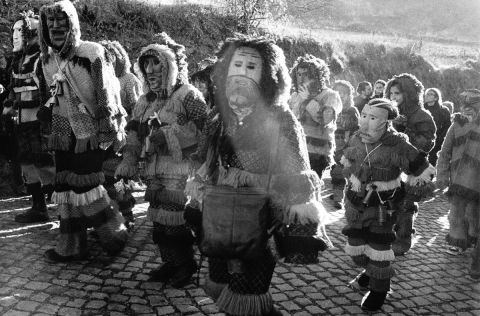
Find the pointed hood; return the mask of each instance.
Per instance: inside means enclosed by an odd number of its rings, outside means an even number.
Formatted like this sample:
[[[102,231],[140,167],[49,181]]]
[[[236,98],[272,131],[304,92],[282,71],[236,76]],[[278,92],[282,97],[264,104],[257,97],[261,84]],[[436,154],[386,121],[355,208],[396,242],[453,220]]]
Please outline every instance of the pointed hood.
[[[62,12],[67,15],[69,23],[69,32],[65,43],[59,52],[59,57],[63,59],[68,57],[68,56],[72,51],[74,47],[77,47],[80,41],[81,34],[80,29],[80,25],[77,12],[71,1],[63,0],[50,5],[45,5],[40,9],[39,40],[41,49],[44,60],[48,59],[48,51],[52,44],[49,35],[47,23],[47,14],[59,13]]]

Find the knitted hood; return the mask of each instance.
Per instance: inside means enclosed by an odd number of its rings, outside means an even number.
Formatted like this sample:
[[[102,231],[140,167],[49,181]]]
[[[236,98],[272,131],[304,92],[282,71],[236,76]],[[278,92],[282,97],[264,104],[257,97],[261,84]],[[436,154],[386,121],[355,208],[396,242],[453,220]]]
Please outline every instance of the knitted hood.
[[[63,59],[68,57],[68,56],[72,51],[74,47],[77,47],[80,41],[81,34],[80,29],[80,25],[77,12],[73,4],[68,0],[62,0],[50,5],[43,6],[40,10],[39,39],[42,55],[45,61],[48,59],[48,53],[49,49],[52,45],[48,32],[47,19],[47,14],[63,12],[67,15],[69,24],[69,33],[65,42],[65,43],[59,52],[59,57]]]

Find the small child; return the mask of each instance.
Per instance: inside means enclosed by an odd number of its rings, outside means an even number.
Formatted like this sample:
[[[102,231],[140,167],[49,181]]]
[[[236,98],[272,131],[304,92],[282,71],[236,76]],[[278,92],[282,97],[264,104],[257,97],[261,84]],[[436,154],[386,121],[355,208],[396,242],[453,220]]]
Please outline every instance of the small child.
[[[480,90],[470,89],[462,93],[463,102],[460,113],[454,115],[453,124],[448,131],[440,153],[437,168],[437,188],[442,189],[449,188],[447,193],[451,206],[449,217],[450,229],[446,239],[448,244],[452,246],[448,252],[455,254],[461,253],[471,246],[476,245],[473,253],[470,274],[473,278],[480,279],[480,247],[477,241],[479,228],[480,170],[480,114]]]
[[[346,183],[343,173],[343,168],[340,162],[344,149],[353,133],[358,130],[359,122],[359,113],[357,108],[353,106],[353,99],[354,89],[350,82],[343,80],[336,80],[333,89],[339,93],[342,104],[342,110],[339,115],[336,122],[335,140],[336,148],[334,155],[335,163],[330,170],[333,193],[330,197],[334,202],[334,206],[338,209],[342,209],[344,205],[344,190]]]

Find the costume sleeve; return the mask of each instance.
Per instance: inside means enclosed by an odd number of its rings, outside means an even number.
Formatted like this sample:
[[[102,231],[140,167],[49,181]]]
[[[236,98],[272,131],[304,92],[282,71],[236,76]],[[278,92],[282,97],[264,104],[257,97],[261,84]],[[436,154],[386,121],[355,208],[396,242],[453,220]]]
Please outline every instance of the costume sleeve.
[[[440,152],[438,153],[437,170],[437,181],[448,185],[450,181],[450,169],[452,154],[454,135],[454,129],[452,125],[448,130],[441,148]]]
[[[270,188],[272,207],[277,223],[287,225],[283,233],[276,234],[276,239],[281,255],[285,256],[290,262],[303,263],[312,263],[317,261],[318,250],[324,250],[331,246],[331,242],[326,234],[325,225],[327,213],[320,201],[320,180],[318,176],[310,167],[305,139],[300,123],[293,117],[290,111],[287,112],[291,115],[285,117],[281,125],[278,141],[278,151],[276,155],[275,172],[272,176]]]
[[[137,163],[139,159],[142,149],[142,145],[138,136],[138,131],[139,121],[130,121],[127,127],[127,131],[126,144],[123,148],[122,162],[118,166],[115,172],[115,177],[122,178],[130,179],[139,174],[138,173]]]
[[[97,110],[95,114],[99,128],[99,142],[110,142],[121,139],[125,137],[124,132],[126,112],[121,105],[119,91],[113,80],[119,80],[115,77],[113,67],[106,61],[104,56],[98,56],[91,65],[91,74],[95,90],[97,105]]]
[[[190,91],[186,96],[183,102],[184,107],[186,112],[185,117],[179,116],[178,120],[177,122],[181,125],[185,124],[188,121],[193,121],[199,130],[203,130],[207,116],[207,106],[203,98],[200,94],[200,92],[194,91]]]
[[[125,98],[125,104],[123,104],[124,107],[128,113],[131,113],[142,92],[142,88],[140,80],[133,74],[131,73],[126,74],[129,76],[126,84],[124,88]]]

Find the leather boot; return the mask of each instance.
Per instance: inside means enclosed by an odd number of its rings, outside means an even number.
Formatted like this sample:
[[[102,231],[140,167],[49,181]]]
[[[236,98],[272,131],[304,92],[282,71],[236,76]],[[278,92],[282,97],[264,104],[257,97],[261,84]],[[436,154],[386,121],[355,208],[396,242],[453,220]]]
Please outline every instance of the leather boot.
[[[45,197],[41,189],[41,185],[38,181],[38,183],[29,184],[27,185],[29,192],[32,196],[32,207],[25,212],[15,216],[15,221],[21,223],[29,223],[44,222],[49,220],[48,214],[45,201]]]
[[[189,284],[191,281],[193,275],[197,270],[198,266],[195,260],[191,260],[177,267],[175,272],[170,280],[172,287],[177,288],[181,288]]]
[[[383,305],[387,295],[387,292],[383,292],[369,291],[364,297],[361,306],[361,308],[365,311],[373,312],[379,310]]]
[[[168,263],[165,263],[157,269],[153,270],[149,273],[150,276],[149,281],[154,282],[161,282],[165,283],[168,282],[175,272],[176,271],[176,267],[172,265],[173,264],[166,262]]]

